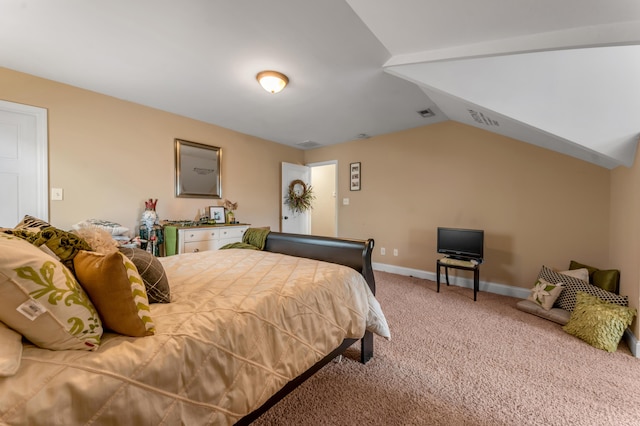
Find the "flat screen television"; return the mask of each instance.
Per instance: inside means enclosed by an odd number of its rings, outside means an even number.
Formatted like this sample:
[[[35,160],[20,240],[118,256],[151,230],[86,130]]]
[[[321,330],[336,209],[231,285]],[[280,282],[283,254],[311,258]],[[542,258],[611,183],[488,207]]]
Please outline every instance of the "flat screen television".
[[[483,260],[484,236],[484,230],[453,228],[437,227],[437,252],[441,253],[453,258],[467,260],[474,259],[479,260]]]

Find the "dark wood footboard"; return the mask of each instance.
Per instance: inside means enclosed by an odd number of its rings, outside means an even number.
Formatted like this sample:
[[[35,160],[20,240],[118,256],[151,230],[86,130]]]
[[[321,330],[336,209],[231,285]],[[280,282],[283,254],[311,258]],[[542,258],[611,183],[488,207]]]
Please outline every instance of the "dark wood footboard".
[[[266,239],[264,250],[268,251],[340,264],[350,267],[361,273],[374,295],[375,295],[375,282],[371,260],[374,243],[374,239],[362,240],[354,240],[308,235],[293,234],[276,232],[270,232]],[[367,331],[361,341],[361,362],[365,363],[373,357],[373,334]]]
[[[351,240],[326,237],[275,232],[270,232],[266,239],[264,250],[272,252],[324,261],[344,265],[352,268],[361,273],[371,290],[375,295],[375,283],[371,261],[371,257],[374,244],[373,239],[363,240]],[[337,356],[341,354],[350,346],[358,340],[355,339],[345,339],[342,344],[305,372],[291,381],[268,400],[259,408],[238,421],[235,425],[247,425],[252,422]],[[361,341],[361,362],[365,363],[373,357],[373,334],[367,331]]]

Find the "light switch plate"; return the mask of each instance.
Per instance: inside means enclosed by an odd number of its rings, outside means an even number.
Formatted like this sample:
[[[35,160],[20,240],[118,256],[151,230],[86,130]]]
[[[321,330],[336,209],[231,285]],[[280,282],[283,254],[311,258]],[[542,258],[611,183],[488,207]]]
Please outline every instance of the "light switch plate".
[[[54,201],[59,201],[63,200],[63,189],[61,188],[52,188],[51,191],[51,200]]]
[[[343,198],[343,205],[349,205],[349,200],[350,202],[349,198]]]

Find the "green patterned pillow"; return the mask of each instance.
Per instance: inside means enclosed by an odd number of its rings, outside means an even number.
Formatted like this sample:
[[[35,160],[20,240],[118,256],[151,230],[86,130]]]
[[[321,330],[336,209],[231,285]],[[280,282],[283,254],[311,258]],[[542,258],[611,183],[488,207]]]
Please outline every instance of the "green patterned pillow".
[[[561,283],[553,284],[541,278],[539,278],[530,293],[528,300],[532,301],[536,303],[546,310],[551,309],[554,303],[561,293],[564,288]]]
[[[44,246],[51,250],[65,266],[75,273],[73,263],[73,259],[80,250],[92,250],[91,246],[79,236],[75,234],[61,230],[52,226],[49,226],[36,233],[21,229],[17,229],[13,231],[14,235],[24,239],[37,247]]]
[[[52,226],[47,222],[35,217],[29,215],[25,215],[22,221],[13,228],[18,229],[25,230],[36,233],[45,228]]]
[[[0,321],[23,335],[33,343],[43,348],[55,350],[77,349],[92,350],[98,347],[103,330],[98,313],[88,297],[71,272],[61,263],[26,241],[8,234],[0,234]]]
[[[130,259],[118,251],[105,254],[95,252],[81,251],[74,259],[76,274],[79,282],[87,292],[99,313],[105,327],[121,334],[136,337],[151,335],[155,333],[155,327],[150,314],[149,303],[144,283],[135,266]]]
[[[583,340],[596,348],[605,350],[609,352],[615,352],[626,328],[630,325],[637,312],[636,309],[621,306],[606,302],[584,292],[578,292],[576,296],[576,305],[567,324],[562,328],[568,333]]]

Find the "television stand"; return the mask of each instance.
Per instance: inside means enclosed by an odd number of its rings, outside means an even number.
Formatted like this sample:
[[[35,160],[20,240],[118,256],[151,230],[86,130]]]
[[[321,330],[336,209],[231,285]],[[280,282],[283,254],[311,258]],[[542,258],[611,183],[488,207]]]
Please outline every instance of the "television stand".
[[[479,290],[479,269],[481,262],[480,260],[476,263],[469,261],[445,257],[437,260],[437,272],[436,276],[437,280],[437,291],[439,294],[440,288],[441,267],[444,267],[445,271],[446,285],[450,286],[448,270],[450,268],[471,271],[474,273],[474,301],[477,301],[477,293]]]

